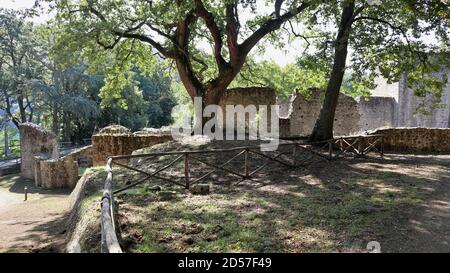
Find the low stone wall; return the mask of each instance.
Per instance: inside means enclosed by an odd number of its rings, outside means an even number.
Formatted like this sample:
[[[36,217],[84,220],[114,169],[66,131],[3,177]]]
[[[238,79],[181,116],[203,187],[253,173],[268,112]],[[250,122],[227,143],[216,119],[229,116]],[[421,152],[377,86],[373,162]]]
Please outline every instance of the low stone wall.
[[[130,155],[135,150],[172,140],[172,136],[169,134],[152,134],[139,132],[141,133],[127,134],[98,134],[92,136],[92,148],[91,152],[92,162],[94,166],[105,165],[108,157],[119,155]]]
[[[384,134],[384,147],[386,151],[405,152],[427,152],[450,153],[450,128],[383,128],[370,132],[370,134]]]
[[[80,165],[83,164],[87,167],[91,167],[93,165],[92,160],[92,145],[89,145],[76,150],[62,157],[65,160],[73,161],[77,161]]]
[[[92,148],[90,145],[71,152],[63,157],[56,159],[51,159],[49,160],[42,156],[38,155],[34,155],[34,180],[36,185],[45,188],[74,188],[79,178],[78,172],[79,162],[81,161],[87,167],[92,166],[91,152]]]
[[[59,159],[40,161],[40,174],[41,178],[40,181],[40,185],[44,188],[74,188],[77,183],[78,179],[78,161],[68,160],[71,158],[61,158]]]

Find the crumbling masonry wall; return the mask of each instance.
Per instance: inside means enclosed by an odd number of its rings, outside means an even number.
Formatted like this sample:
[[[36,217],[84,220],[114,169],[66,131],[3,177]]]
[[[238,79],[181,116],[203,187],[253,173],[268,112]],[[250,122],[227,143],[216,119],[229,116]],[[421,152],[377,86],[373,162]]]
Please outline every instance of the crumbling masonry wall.
[[[416,112],[417,107],[423,100],[423,98],[414,95],[414,91],[407,87],[407,76],[405,74],[399,82],[398,95],[398,113],[395,126],[408,127],[447,128],[450,128],[450,80],[444,88],[440,100],[441,106],[433,110],[430,115],[421,114]],[[446,69],[443,69],[439,72],[433,75],[440,76],[446,73],[448,78],[450,78],[450,70]],[[430,99],[430,96],[426,97]]]
[[[391,127],[395,126],[396,122],[396,111],[397,111],[395,98],[389,97],[370,97],[368,98],[361,98],[358,104],[358,109],[360,114],[359,129],[360,132],[371,130],[378,128],[385,127]]]
[[[91,152],[92,162],[94,166],[105,165],[108,157],[118,155],[130,155],[135,150],[172,140],[172,137],[169,132],[161,133],[155,133],[138,132],[134,133],[117,133],[113,134],[105,133],[100,133],[92,136],[92,148]]]
[[[45,188],[74,188],[79,178],[78,169],[81,163],[88,167],[92,166],[91,154],[92,146],[87,146],[82,148],[77,149],[62,157],[57,159],[51,159],[47,160],[43,159],[38,156],[34,156],[35,164],[35,169],[34,167],[35,174],[34,178],[36,185]]]
[[[344,94],[340,94],[336,110],[333,130],[335,136],[342,136],[358,134],[371,130],[383,127],[393,127],[396,123],[397,108],[395,99],[390,97],[376,97],[362,98],[358,101]],[[280,121],[280,133],[281,137],[302,137],[310,135],[314,127],[322,106],[324,93],[316,89],[311,91],[311,96],[306,98],[298,94],[290,97],[290,101],[281,101],[281,107],[285,115]]]
[[[384,146],[385,150],[397,152],[439,152],[446,153],[450,152],[450,128],[387,128],[383,129],[379,129],[370,133],[373,134],[384,134]]]
[[[78,180],[78,163],[79,162],[62,158],[54,159],[42,161],[40,163],[40,174],[41,178],[40,186],[44,188],[74,188]]]
[[[56,136],[53,132],[46,130],[35,124],[31,123],[23,123],[19,125],[20,138],[21,154],[21,174],[22,176],[30,179],[34,179],[35,173],[34,167],[35,163],[34,157],[38,155],[43,158],[47,158],[55,159],[59,157],[58,143],[57,142]]]
[[[314,127],[316,121],[319,116],[323,100],[324,93],[317,89],[313,89],[310,96],[306,98],[298,94],[291,98],[291,105],[289,120],[289,132],[285,132],[286,129],[280,128],[282,135],[288,135],[291,137],[306,136],[310,135]],[[360,130],[359,125],[361,115],[358,109],[358,103],[352,98],[343,94],[340,94],[336,110],[334,125],[334,135],[347,135],[358,132]]]
[[[222,97],[219,104],[221,108],[223,113],[224,125],[226,124],[226,105],[241,105],[245,107],[249,105],[255,105],[258,112],[261,105],[267,105],[268,129],[269,131],[271,124],[270,120],[271,112],[270,106],[276,104],[276,93],[274,89],[266,87],[249,87],[247,88],[236,88],[228,89]],[[245,121],[245,127],[248,128],[249,126],[249,118],[246,114]],[[236,129],[237,125],[235,120],[234,128]]]

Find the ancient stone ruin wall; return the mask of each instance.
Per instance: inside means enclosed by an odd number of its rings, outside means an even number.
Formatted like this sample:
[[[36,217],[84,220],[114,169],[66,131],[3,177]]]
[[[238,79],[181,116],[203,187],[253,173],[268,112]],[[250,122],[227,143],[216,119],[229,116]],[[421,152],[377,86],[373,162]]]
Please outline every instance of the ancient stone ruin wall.
[[[375,129],[382,127],[415,127],[438,128],[450,128],[450,82],[446,85],[442,93],[441,100],[442,107],[435,109],[430,115],[416,114],[417,106],[422,102],[422,98],[415,96],[413,91],[407,87],[407,77],[404,75],[399,83],[389,84],[384,80],[377,79],[378,88],[373,93],[380,96],[372,96],[367,99],[361,98],[357,103],[351,98],[341,94],[335,116],[334,133],[336,136],[341,135],[349,135]],[[311,133],[321,108],[321,100],[317,93],[313,93],[312,98],[308,100],[298,95],[291,97],[287,100],[279,100],[281,117],[290,121],[283,120],[284,127],[280,128],[282,136],[305,136]],[[447,73],[447,77],[450,77],[450,71],[442,68],[442,71],[435,74],[440,77],[443,73]],[[290,122],[289,129],[286,129],[288,123]]]
[[[36,185],[46,188],[74,188],[79,178],[78,172],[78,168],[82,163],[87,167],[92,166],[91,152],[92,146],[87,146],[76,150],[60,158],[47,160],[43,159],[38,156],[33,157],[35,165],[34,170],[34,178]]]
[[[384,146],[385,150],[399,152],[441,152],[446,153],[450,152],[450,128],[387,128],[373,131],[371,134],[384,134]]]
[[[30,179],[34,179],[35,174],[34,165],[35,165],[34,158],[37,154],[42,158],[50,159],[48,158],[54,159],[59,157],[59,153],[57,139],[55,134],[50,131],[46,130],[35,124],[31,123],[23,123],[19,125],[20,138],[21,152],[21,174],[22,176]]]
[[[409,127],[447,128],[450,128],[450,81],[444,88],[441,98],[442,107],[434,110],[431,115],[425,115],[416,113],[417,106],[419,105],[422,100],[420,97],[415,96],[413,90],[407,87],[407,77],[403,76],[399,84],[398,116],[396,126]],[[450,78],[450,70],[444,70],[436,74],[436,76],[447,72],[447,77]]]
[[[358,107],[360,115],[359,127],[359,131],[364,131],[371,130],[383,127],[391,127],[395,126],[396,102],[394,98],[390,97],[370,97],[367,99],[361,98],[358,103]]]
[[[248,88],[238,88],[228,89],[222,97],[219,105],[222,109],[224,121],[224,124],[226,124],[226,105],[242,105],[245,107],[249,105],[255,105],[258,111],[260,105],[267,105],[268,128],[270,129],[270,117],[271,113],[270,106],[276,104],[276,97],[275,90],[271,88],[265,87],[250,87]],[[246,114],[245,123],[248,129],[249,120]],[[234,127],[237,127],[236,121]]]
[[[54,159],[42,161],[40,163],[40,186],[44,188],[73,188],[75,187],[79,177],[78,174],[78,162],[76,161],[70,160],[70,158],[60,158],[58,159]]]
[[[88,167],[92,166],[92,145],[90,145],[75,150],[61,158],[68,161],[74,161],[79,162],[80,165],[84,165]]]
[[[290,116],[290,130],[289,134],[291,137],[296,136],[306,136],[310,135],[314,127],[316,121],[320,113],[323,99],[323,93],[316,89],[311,91],[311,95],[308,99],[298,94],[292,101],[292,108]],[[338,136],[341,135],[347,135],[358,132],[360,128],[359,129],[360,114],[358,108],[357,102],[352,98],[343,94],[339,96],[338,104],[336,110],[334,125],[334,134]]]
[[[172,137],[169,132],[155,133],[148,132],[124,133],[118,133],[112,134],[99,132],[101,133],[92,136],[92,148],[91,152],[92,162],[94,166],[105,165],[108,157],[118,155],[130,155],[135,150],[172,140]]]

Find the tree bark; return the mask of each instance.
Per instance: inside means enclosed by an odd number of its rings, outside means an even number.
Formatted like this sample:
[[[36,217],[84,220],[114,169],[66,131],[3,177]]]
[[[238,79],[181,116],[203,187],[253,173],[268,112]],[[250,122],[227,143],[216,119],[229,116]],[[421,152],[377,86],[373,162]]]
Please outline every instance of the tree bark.
[[[8,131],[8,127],[6,123],[5,122],[4,128],[5,132],[4,130],[4,151],[5,157],[8,157],[9,153],[9,146]]]
[[[54,103],[52,111],[52,130],[57,136],[59,132],[59,127],[58,110],[57,105],[58,104]]]
[[[348,1],[345,5],[342,12],[338,33],[335,44],[335,50],[333,66],[326,90],[325,97],[320,113],[312,133],[309,139],[312,142],[328,140],[333,138],[333,128],[335,117],[335,112],[344,75],[348,50],[348,44],[354,13],[355,6],[354,1]]]
[[[19,97],[18,95],[18,100],[17,100],[19,108],[20,118],[21,122],[23,123],[27,122],[27,118],[26,111],[24,104],[24,99],[22,95],[20,95]]]

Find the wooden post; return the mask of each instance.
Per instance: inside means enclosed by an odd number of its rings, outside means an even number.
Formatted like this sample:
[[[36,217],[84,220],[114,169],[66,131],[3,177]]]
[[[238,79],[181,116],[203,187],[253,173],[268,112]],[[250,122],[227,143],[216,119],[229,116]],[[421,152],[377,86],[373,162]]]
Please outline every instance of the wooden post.
[[[383,159],[384,153],[384,136],[385,135],[381,136],[381,143],[380,154]]]
[[[24,195],[25,193],[24,201],[27,201],[27,197],[28,189],[26,185],[24,188]]]
[[[246,147],[244,156],[245,158],[245,163],[244,161],[245,167],[245,177],[248,178],[249,176],[249,149],[247,148]]]
[[[357,145],[358,155],[361,156],[363,155],[363,144],[362,140],[364,140],[360,137],[358,137],[357,140]]]
[[[328,145],[329,147],[328,146],[329,159],[332,160],[332,141],[331,139],[328,143]]]
[[[184,169],[185,175],[185,188],[188,189],[189,189],[190,184],[189,181],[189,154],[187,153],[185,153],[184,157],[185,171]]]
[[[296,156],[297,152],[297,145],[298,144],[294,143],[294,149],[292,151],[292,165],[293,163],[294,167],[297,167],[297,160]]]

